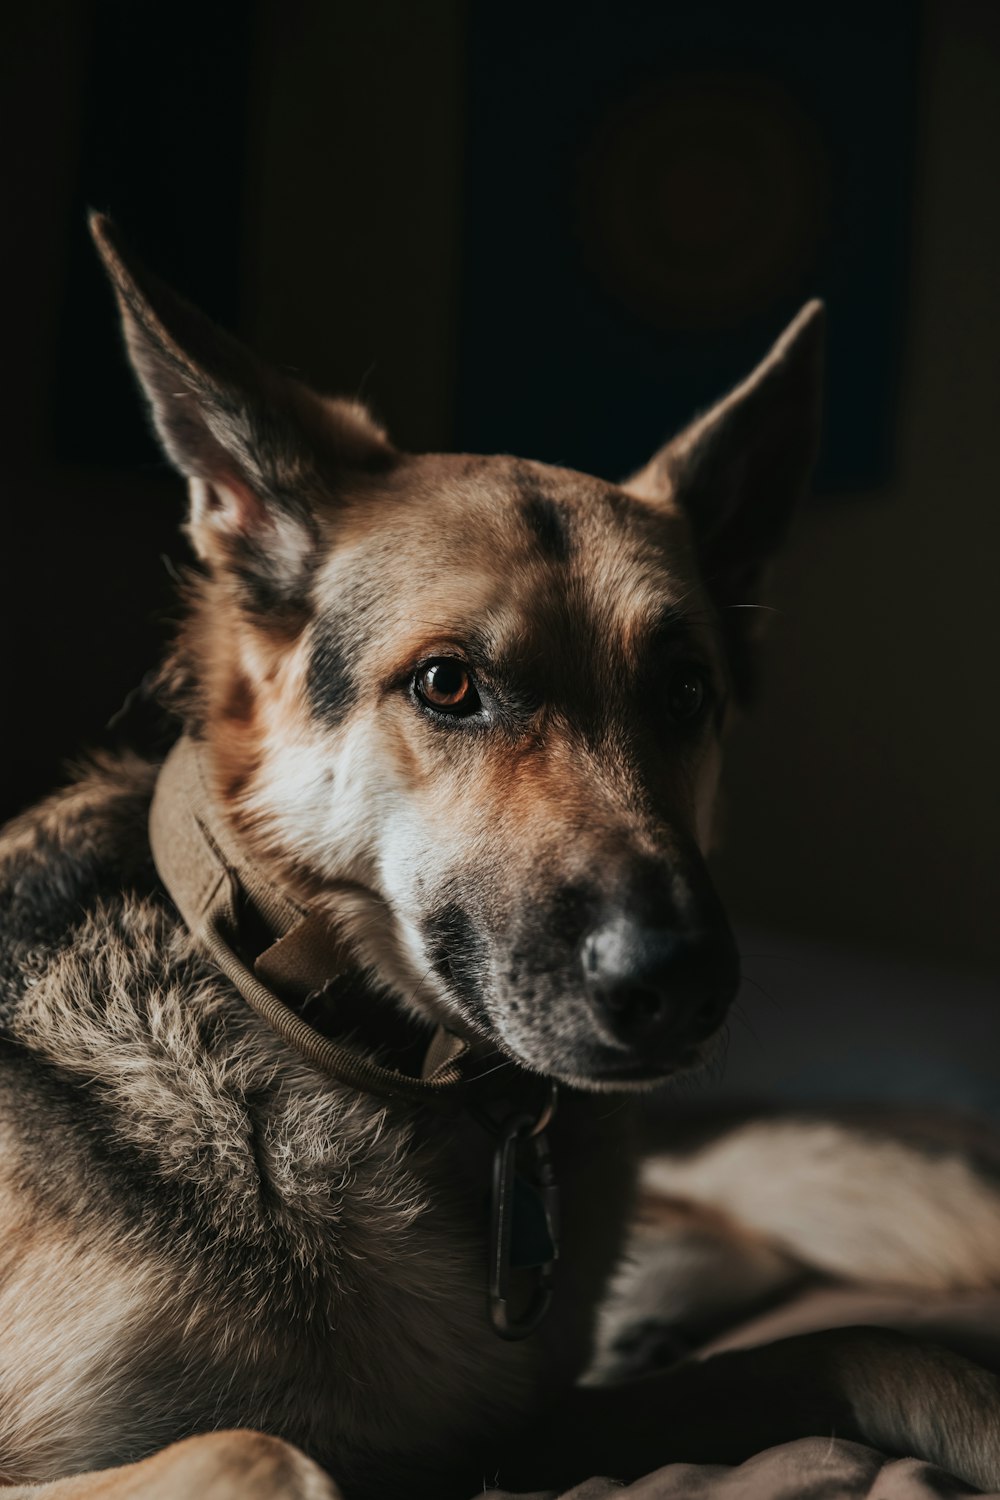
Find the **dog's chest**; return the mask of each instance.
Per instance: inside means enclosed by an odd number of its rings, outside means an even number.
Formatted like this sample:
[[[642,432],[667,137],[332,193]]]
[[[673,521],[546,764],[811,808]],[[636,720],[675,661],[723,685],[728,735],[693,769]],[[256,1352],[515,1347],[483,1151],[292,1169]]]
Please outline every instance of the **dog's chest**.
[[[617,1256],[631,1188],[623,1115],[603,1102],[577,1097],[564,1099],[560,1117],[549,1133],[561,1195],[561,1232],[552,1308],[536,1333],[521,1343],[499,1339],[488,1316],[491,1186],[495,1142],[463,1115],[443,1125],[419,1120],[403,1131],[390,1117],[379,1126],[377,1145],[370,1149],[364,1129],[350,1152],[349,1165],[333,1174],[340,1199],[335,1227],[310,1204],[295,1226],[301,1279],[288,1304],[293,1320],[267,1318],[294,1372],[297,1439],[340,1472],[356,1452],[359,1468],[370,1474],[374,1455],[404,1454],[411,1473],[424,1454],[429,1473],[439,1471],[444,1452],[457,1459],[531,1419],[543,1402],[578,1376],[590,1353],[594,1312]],[[362,1407],[355,1402],[359,1382],[367,1395]],[[305,1333],[309,1306],[317,1308],[306,1338]],[[312,1346],[316,1363],[303,1355]]]
[[[329,1448],[299,1439],[343,1473],[346,1448],[357,1449],[359,1469],[370,1475],[374,1455],[403,1454],[411,1476],[424,1458],[429,1476],[440,1473],[444,1453],[457,1462],[515,1436],[559,1390],[569,1386],[589,1360],[595,1311],[618,1254],[631,1192],[631,1172],[621,1108],[583,1097],[570,1097],[549,1134],[561,1196],[560,1241],[552,1306],[536,1333],[521,1343],[502,1340],[490,1324],[488,1306],[491,1187],[495,1142],[462,1116],[443,1127],[417,1128],[409,1146],[393,1146],[378,1177],[387,1189],[400,1168],[413,1177],[413,1220],[403,1225],[398,1206],[407,1199],[402,1177],[387,1194],[385,1223],[372,1218],[365,1226],[366,1245],[351,1248],[357,1260],[345,1279],[343,1253],[328,1241],[316,1250],[336,1300],[335,1326],[319,1333],[328,1342],[321,1381],[302,1385],[302,1403],[323,1392],[315,1421],[339,1437]],[[342,1424],[342,1402],[361,1376],[372,1399],[356,1434]],[[384,1484],[399,1465],[388,1464]]]
[[[59,1160],[58,1201],[33,1205],[33,1235],[51,1247],[51,1270],[35,1260],[23,1267],[25,1286],[47,1285],[45,1303],[22,1307],[21,1347],[57,1340],[74,1372],[74,1390],[46,1370],[39,1378],[64,1426],[62,1463],[98,1465],[122,1460],[209,1425],[251,1426],[288,1436],[343,1476],[424,1467],[429,1476],[532,1414],[539,1400],[573,1378],[588,1355],[593,1310],[618,1249],[628,1178],[617,1115],[598,1100],[566,1099],[551,1135],[564,1204],[554,1306],[538,1333],[523,1343],[506,1343],[491,1330],[487,1314],[488,1225],[493,1142],[472,1122],[437,1124],[395,1116],[376,1101],[333,1089],[293,1057],[193,961],[182,935],[163,930],[162,915],[136,906],[125,919],[132,938],[128,960],[94,934],[61,961],[58,977],[36,983],[19,1019],[38,1067],[13,1082],[11,1115],[46,1120],[46,1145],[21,1137],[22,1182],[52,1177],[51,1160]],[[154,1005],[143,964],[159,975]]]

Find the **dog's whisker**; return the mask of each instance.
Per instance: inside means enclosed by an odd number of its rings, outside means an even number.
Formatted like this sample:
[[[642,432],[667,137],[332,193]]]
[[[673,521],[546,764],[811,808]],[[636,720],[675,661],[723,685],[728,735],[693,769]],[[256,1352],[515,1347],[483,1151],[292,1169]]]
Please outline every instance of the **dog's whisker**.
[[[750,974],[743,973],[743,982],[751,985],[780,1012],[784,1010],[784,1004],[763,985],[753,978]]]
[[[178,586],[182,586],[184,581],[182,574],[173,560],[168,554],[161,553],[158,559],[173,583]]]
[[[738,1020],[755,1042],[759,1045],[762,1043],[758,1033],[752,1024],[743,1007],[739,1002],[735,1002],[732,1008],[732,1013],[734,1020]]]
[[[418,980],[414,988],[408,997],[407,1004],[412,1005],[423,987],[433,968],[433,963],[428,963],[426,968]]]
[[[476,1072],[475,1077],[477,1082],[489,1077],[505,1068],[511,1068],[517,1065],[509,1058],[505,1058],[493,1067],[481,1072]]]

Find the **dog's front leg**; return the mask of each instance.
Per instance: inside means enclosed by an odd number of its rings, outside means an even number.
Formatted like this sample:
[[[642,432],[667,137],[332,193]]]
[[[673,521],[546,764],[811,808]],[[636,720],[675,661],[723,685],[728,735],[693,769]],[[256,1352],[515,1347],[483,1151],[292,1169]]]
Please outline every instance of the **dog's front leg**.
[[[981,1489],[1000,1489],[1000,1381],[958,1355],[883,1329],[851,1328],[806,1335],[679,1365],[667,1372],[613,1386],[578,1388],[538,1429],[518,1463],[517,1484],[562,1489],[598,1473],[628,1482],[670,1462],[738,1463],[767,1448],[805,1436],[834,1436],[862,1442],[893,1456],[913,1456],[929,1461]]]
[[[303,1500],[340,1500],[340,1492],[320,1468],[297,1449],[282,1440],[249,1429],[204,1434],[173,1444],[139,1463],[71,1476],[37,1485],[20,1485],[3,1489],[4,1500],[196,1500]]]

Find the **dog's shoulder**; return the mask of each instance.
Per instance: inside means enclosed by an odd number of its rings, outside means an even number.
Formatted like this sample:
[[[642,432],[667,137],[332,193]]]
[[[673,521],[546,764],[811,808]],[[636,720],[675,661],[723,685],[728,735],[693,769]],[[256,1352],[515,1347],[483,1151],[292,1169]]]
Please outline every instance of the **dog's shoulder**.
[[[65,787],[0,829],[0,1018],[9,1015],[26,989],[51,962],[54,955],[75,942],[80,925],[103,902],[119,903],[124,890],[147,896],[155,890],[155,878],[145,830],[156,765],[135,755],[95,758]]]
[[[403,1154],[387,1133],[378,1107],[335,1087],[318,1087],[315,1072],[266,1028],[198,949],[156,879],[145,828],[157,766],[130,756],[96,762],[75,782],[11,824],[0,836],[1,1036],[6,1045],[6,1079],[19,1072],[23,1088],[45,1100],[46,1117],[53,1125],[66,1113],[79,1140],[104,1143],[121,1169],[134,1158],[135,1180],[155,1184],[156,1202],[164,1212],[171,1200],[163,1188],[194,1189],[184,1215],[212,1216],[214,1233],[251,1233],[270,1194],[295,1199],[290,1225],[310,1219],[310,1208],[329,1225],[329,1186],[350,1159],[352,1185],[363,1184],[367,1142],[377,1141],[380,1167]],[[311,1206],[306,1178],[324,1179]]]
[[[0,903],[4,956],[0,1051],[0,1316],[9,1313],[15,1333],[0,1361],[0,1387],[24,1392],[24,1410],[12,1413],[9,1453],[0,1441],[0,1474],[30,1462],[103,1464],[171,1440],[207,1419],[279,1429],[340,1462],[371,1439],[376,1411],[381,1442],[420,1448],[420,1430],[436,1451],[433,1411],[513,1405],[524,1363],[486,1329],[476,1227],[440,1159],[448,1131],[416,1132],[406,1111],[390,1118],[382,1102],[327,1081],[269,1030],[200,954],[156,881],[144,830],[156,767],[128,759],[97,764],[69,788],[10,825],[0,837]],[[370,1415],[345,1398],[362,1377],[374,1396]]]

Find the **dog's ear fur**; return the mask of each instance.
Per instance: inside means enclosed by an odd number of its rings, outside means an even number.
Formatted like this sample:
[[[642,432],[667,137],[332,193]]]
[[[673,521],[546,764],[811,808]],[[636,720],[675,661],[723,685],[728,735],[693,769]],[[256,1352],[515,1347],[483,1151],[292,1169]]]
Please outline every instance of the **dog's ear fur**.
[[[736,607],[754,603],[763,569],[784,538],[793,508],[807,486],[818,442],[820,424],[824,311],[822,303],[813,300],[802,309],[757,368],[732,392],[663,447],[646,466],[624,483],[628,491],[645,500],[681,508],[691,523],[703,577],[721,610],[754,616],[757,612]],[[727,635],[731,633],[738,684],[746,674],[746,620],[740,624],[723,614]]]
[[[395,456],[384,434],[362,406],[348,401],[328,400],[264,364],[151,273],[127,250],[114,224],[104,215],[92,214],[89,227],[119,303],[128,353],[150,407],[153,423],[168,458],[189,481],[191,503],[188,530],[197,554],[214,570],[223,569],[241,579],[248,601],[266,610],[295,602],[306,580],[317,539],[314,501],[333,494],[349,473],[386,468]]]

